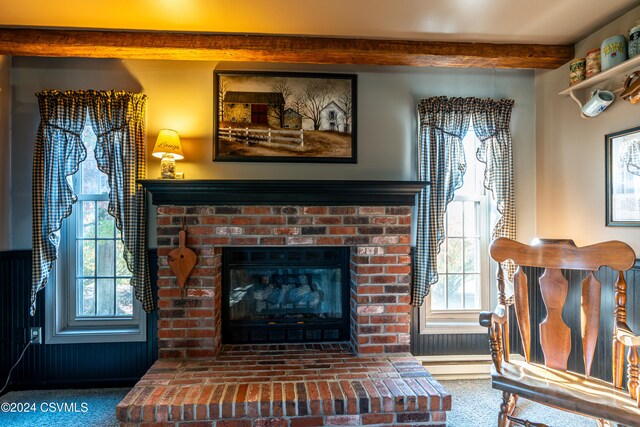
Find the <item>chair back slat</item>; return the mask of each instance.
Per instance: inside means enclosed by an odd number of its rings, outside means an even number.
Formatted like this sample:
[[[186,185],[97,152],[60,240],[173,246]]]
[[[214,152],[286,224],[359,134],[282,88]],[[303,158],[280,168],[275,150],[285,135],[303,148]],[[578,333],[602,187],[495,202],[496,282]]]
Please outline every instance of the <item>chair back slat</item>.
[[[545,365],[550,368],[566,370],[569,356],[571,351],[571,330],[564,322],[562,318],[562,313],[568,292],[568,283],[562,274],[561,270],[554,268],[547,268],[539,280],[540,289],[547,312],[547,317],[539,324],[540,334],[540,341],[545,360]]]
[[[583,357],[586,376],[590,376],[593,361],[598,337],[600,317],[601,295],[601,283],[597,280],[592,271],[590,271],[586,278],[582,281],[581,324],[581,331],[583,351]]]
[[[530,363],[531,349],[531,336],[530,319],[529,296],[529,289],[527,276],[519,265],[514,276],[514,289],[515,311],[518,327],[523,346],[526,361]]]

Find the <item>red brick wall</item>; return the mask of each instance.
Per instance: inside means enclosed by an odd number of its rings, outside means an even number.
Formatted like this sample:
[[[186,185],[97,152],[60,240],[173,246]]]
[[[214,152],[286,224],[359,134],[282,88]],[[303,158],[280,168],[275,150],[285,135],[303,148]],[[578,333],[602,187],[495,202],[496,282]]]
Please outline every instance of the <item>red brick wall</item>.
[[[362,354],[409,352],[410,308],[409,304],[411,221],[411,207],[350,206],[346,207],[314,206],[310,207],[287,206],[160,206],[157,211],[159,268],[158,272],[159,358],[209,357],[218,354],[221,343],[221,247],[226,246],[351,246],[351,341],[356,351]],[[184,221],[187,226],[187,246],[194,250],[198,257],[198,262],[189,279],[183,296],[167,263],[167,254],[178,245],[178,234]]]

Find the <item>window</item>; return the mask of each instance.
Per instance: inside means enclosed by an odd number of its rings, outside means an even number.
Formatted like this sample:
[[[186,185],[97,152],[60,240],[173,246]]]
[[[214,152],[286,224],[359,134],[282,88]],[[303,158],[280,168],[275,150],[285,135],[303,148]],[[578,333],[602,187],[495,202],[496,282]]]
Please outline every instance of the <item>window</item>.
[[[123,256],[124,248],[119,231],[115,226],[115,220],[108,212],[108,197],[109,187],[107,175],[99,170],[94,155],[96,137],[88,121],[83,131],[82,139],[87,150],[87,156],[75,174],[67,180],[78,196],[71,215],[62,223],[60,255],[56,266],[55,285],[46,287],[54,289],[54,294],[47,298],[51,303],[47,310],[47,316],[51,311],[47,342],[54,343],[120,341],[146,340],[144,316],[140,305],[133,295],[133,289],[129,283],[131,276]]]
[[[438,255],[438,282],[431,287],[431,291],[421,309],[422,324],[427,326],[423,332],[430,333],[456,333],[487,332],[478,325],[478,315],[481,310],[487,310],[489,306],[491,274],[488,253],[492,225],[496,220],[495,204],[490,191],[483,187],[484,165],[476,159],[476,152],[480,143],[471,127],[463,141],[467,166],[462,187],[456,190],[454,199],[448,204],[444,220],[445,237]]]

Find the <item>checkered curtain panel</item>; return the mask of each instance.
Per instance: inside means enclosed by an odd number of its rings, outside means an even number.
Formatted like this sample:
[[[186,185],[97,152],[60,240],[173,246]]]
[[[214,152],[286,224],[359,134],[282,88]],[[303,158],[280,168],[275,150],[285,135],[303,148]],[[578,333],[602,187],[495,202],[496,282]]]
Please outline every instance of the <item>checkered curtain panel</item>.
[[[492,238],[505,237],[515,240],[516,234],[516,218],[513,173],[512,142],[510,130],[510,122],[514,101],[507,99],[496,100],[488,99],[475,99],[472,114],[475,134],[482,143],[477,153],[478,160],[485,164],[484,186],[492,192],[497,205],[497,209],[500,215],[492,233]]]
[[[145,95],[122,92],[72,91],[44,91],[38,94],[41,118],[34,149],[33,184],[33,256],[31,301],[30,314],[35,315],[36,293],[45,287],[49,274],[57,257],[62,220],[69,215],[77,197],[67,182],[67,177],[74,174],[87,154],[80,137],[88,113],[98,140],[95,153],[99,168],[107,174],[110,186],[109,213],[115,218],[117,227],[121,230],[127,264],[132,274],[132,283],[136,297],[142,301],[144,309],[148,311],[153,310],[146,250],[146,211],[143,191],[135,181],[145,177],[145,129],[144,116],[146,100]]]
[[[455,190],[462,186],[466,165],[462,140],[468,130],[471,113],[471,106],[468,98],[433,97],[420,101],[418,106],[419,124],[418,147],[418,174],[419,180],[431,183],[418,195],[417,239],[415,256],[414,283],[412,301],[415,306],[421,305],[431,286],[438,281],[437,266],[437,254],[444,239],[444,214],[448,203],[453,199]]]
[[[474,130],[481,142],[481,146],[477,153],[477,159],[486,164],[484,186],[492,191],[500,216],[492,233],[493,237],[507,237],[515,240],[516,233],[515,200],[513,182],[512,142],[509,125],[514,101],[505,99],[499,100],[471,98],[457,98],[435,97],[422,100],[418,105],[419,121],[419,179],[430,182],[430,186],[419,194],[416,263],[414,271],[414,285],[412,302],[416,306],[421,305],[431,286],[438,281],[437,266],[437,255],[444,238],[444,216],[447,204],[453,199],[455,190],[462,185],[466,165],[462,141],[468,129],[470,118],[473,118]],[[508,271],[513,274],[513,265],[507,265]]]
[[[131,283],[136,298],[140,300],[145,311],[150,312],[154,308],[150,283],[146,244],[146,215],[145,192],[137,180],[146,176],[145,147],[146,136],[145,117],[146,95],[119,91],[93,93],[89,100],[89,117],[97,139],[95,152],[98,168],[107,175],[110,188],[108,212],[116,219],[116,227],[120,230],[124,248],[124,255],[128,268],[132,274]]]
[[[484,188],[492,191],[499,215],[497,222],[492,232],[492,239],[499,237],[516,238],[516,217],[513,172],[512,142],[510,130],[510,123],[514,100],[504,99],[497,100],[487,99],[475,99],[472,115],[475,133],[481,143],[477,153],[478,160],[485,164]],[[501,264],[507,273],[508,280],[512,279],[515,272],[515,265],[510,259]],[[513,297],[508,301],[513,303]]]
[[[77,197],[68,183],[67,178],[78,170],[79,164],[87,157],[86,149],[81,140],[81,134],[85,121],[87,107],[86,98],[71,92],[45,91],[37,94],[41,118],[35,142],[32,177],[32,198],[33,208],[32,231],[32,286],[30,306],[30,315],[35,315],[37,292],[44,288],[57,256],[60,239],[60,230],[63,219],[71,214],[72,204],[77,201]]]

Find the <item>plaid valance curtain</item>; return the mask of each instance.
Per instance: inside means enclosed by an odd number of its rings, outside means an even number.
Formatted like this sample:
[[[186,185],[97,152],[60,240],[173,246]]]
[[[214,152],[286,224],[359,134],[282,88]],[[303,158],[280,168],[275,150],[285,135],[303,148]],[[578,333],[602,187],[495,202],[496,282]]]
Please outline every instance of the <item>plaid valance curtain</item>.
[[[34,149],[33,180],[33,253],[31,305],[30,314],[35,315],[37,292],[44,288],[57,256],[62,220],[71,214],[73,204],[78,200],[66,178],[78,171],[80,163],[87,157],[87,151],[80,137],[88,115],[97,138],[95,154],[99,169],[107,175],[110,188],[108,212],[115,218],[116,226],[121,232],[127,265],[132,274],[131,282],[136,298],[140,300],[146,312],[153,310],[146,250],[146,209],[143,190],[135,181],[145,177],[145,116],[146,95],[119,91],[69,91],[63,92],[51,90],[37,93],[41,118]]]
[[[513,189],[513,166],[509,125],[514,101],[505,99],[496,101],[489,99],[433,97],[420,101],[418,106],[419,124],[418,147],[418,178],[431,184],[419,194],[418,201],[416,256],[412,302],[414,306],[420,306],[431,287],[438,280],[437,267],[437,255],[444,240],[444,216],[447,206],[454,196],[455,191],[462,186],[466,165],[462,140],[468,131],[470,120],[473,119],[474,130],[481,142],[481,146],[476,154],[479,161],[486,163],[484,186],[492,191],[501,217],[493,231],[493,237],[501,236],[515,238],[515,201]]]

